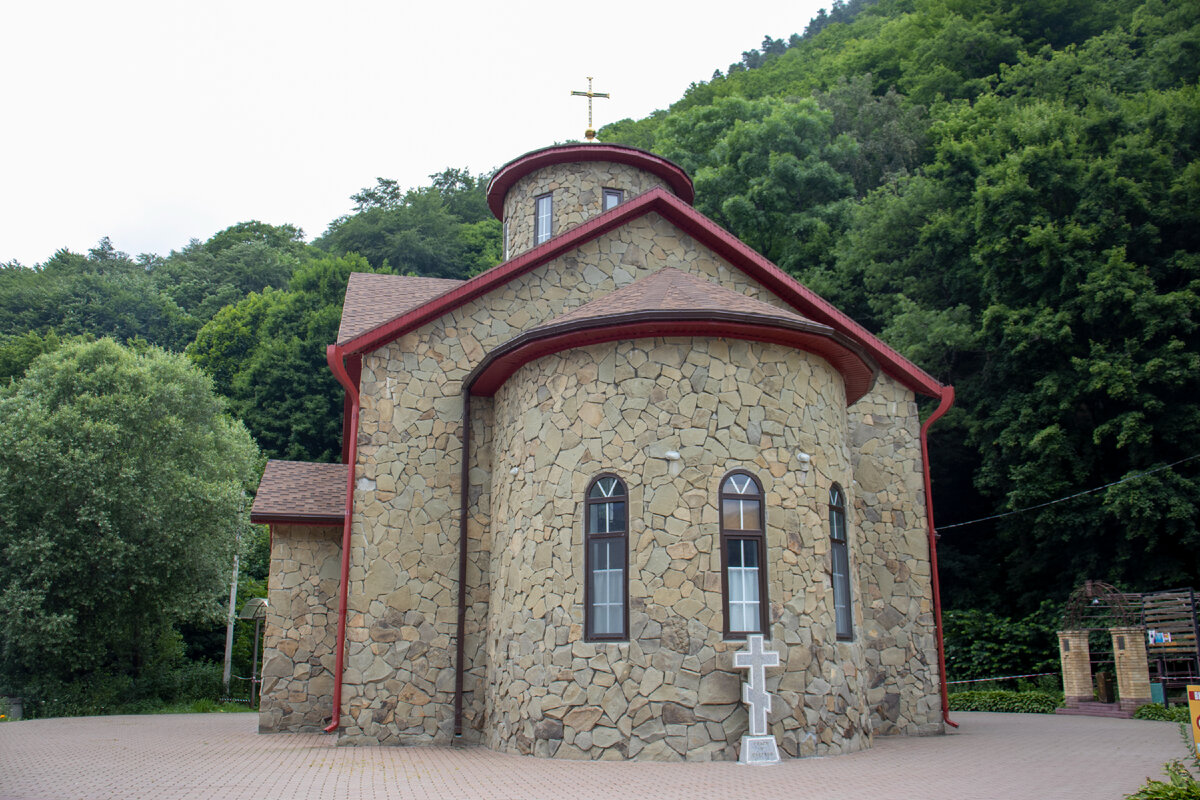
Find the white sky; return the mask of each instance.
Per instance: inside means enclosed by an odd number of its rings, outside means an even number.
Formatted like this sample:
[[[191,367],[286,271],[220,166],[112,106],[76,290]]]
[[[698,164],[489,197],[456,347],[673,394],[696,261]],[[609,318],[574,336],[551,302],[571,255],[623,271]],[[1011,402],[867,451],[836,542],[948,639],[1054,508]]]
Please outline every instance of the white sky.
[[[165,254],[235,223],[252,219],[302,226],[310,241],[352,206],[349,196],[379,176],[396,178],[403,187],[426,185],[430,174],[452,165],[484,173],[529,150],[581,136],[586,124],[586,100],[569,96],[595,75],[594,91],[612,93],[612,99],[595,101],[595,127],[626,117],[640,118],[679,99],[690,82],[705,80],[769,36],[787,39],[829,1],[674,2],[611,0],[600,2],[467,2],[212,0],[14,0],[0,5],[0,262],[41,263],[62,247],[83,253],[105,235],[125,252]]]

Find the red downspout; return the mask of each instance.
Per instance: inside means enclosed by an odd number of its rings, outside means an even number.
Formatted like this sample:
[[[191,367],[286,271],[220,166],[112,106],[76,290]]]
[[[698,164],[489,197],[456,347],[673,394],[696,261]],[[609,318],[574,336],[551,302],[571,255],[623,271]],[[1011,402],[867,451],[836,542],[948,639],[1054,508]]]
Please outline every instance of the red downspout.
[[[342,351],[335,345],[328,345],[327,350],[327,362],[331,370],[346,391],[349,408],[349,419],[344,434],[346,441],[343,448],[348,466],[339,594],[339,605],[331,722],[324,730],[330,734],[339,728],[345,650],[351,534],[359,412],[359,393],[357,383],[352,381],[345,368]]]
[[[939,405],[920,427],[920,441],[927,512],[927,519],[936,639],[941,688],[942,716],[945,723],[955,728],[960,727],[949,718],[949,707],[943,635],[942,619],[936,547],[936,535],[931,490],[931,481],[927,435],[932,424],[945,414],[953,403],[955,395],[953,386],[944,386],[941,391]]]

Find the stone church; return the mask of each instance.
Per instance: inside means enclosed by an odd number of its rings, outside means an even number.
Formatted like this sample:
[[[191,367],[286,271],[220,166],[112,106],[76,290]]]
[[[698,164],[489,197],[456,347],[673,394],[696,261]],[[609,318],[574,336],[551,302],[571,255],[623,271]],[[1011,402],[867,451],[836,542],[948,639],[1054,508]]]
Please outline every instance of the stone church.
[[[768,723],[783,753],[796,757],[868,748],[874,735],[939,733],[947,721],[924,427],[919,426],[916,394],[939,400],[930,422],[948,409],[954,393],[692,207],[693,185],[681,168],[647,151],[589,142],[551,147],[523,155],[501,168],[488,185],[488,205],[503,222],[505,262],[467,281],[370,274],[352,274],[329,366],[345,389],[343,464],[268,463],[251,516],[271,526],[272,542],[260,731],[336,731],[340,743],[477,744],[508,752],[574,759],[732,760],[748,724],[733,656],[749,634],[762,633],[782,662],[766,674],[773,699]]]

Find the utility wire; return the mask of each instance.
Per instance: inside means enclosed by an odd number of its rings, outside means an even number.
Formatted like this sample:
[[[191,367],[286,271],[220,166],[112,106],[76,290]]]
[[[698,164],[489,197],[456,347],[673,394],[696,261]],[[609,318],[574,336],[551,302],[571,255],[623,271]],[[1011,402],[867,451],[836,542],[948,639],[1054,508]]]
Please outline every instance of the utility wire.
[[[1085,490],[1066,496],[1027,507],[972,520],[936,527],[935,532],[946,530],[1001,518],[1042,508],[1082,496],[1101,491],[1137,478],[1144,477],[1195,459],[1200,458],[1200,453],[1183,458],[1172,463],[1139,473],[1133,474],[1101,486]]]

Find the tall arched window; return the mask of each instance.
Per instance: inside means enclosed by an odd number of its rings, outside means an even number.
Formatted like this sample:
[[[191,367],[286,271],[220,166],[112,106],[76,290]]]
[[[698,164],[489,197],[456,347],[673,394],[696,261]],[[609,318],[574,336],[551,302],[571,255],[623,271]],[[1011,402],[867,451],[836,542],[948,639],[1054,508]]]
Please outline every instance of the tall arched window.
[[[587,640],[624,640],[628,638],[627,515],[627,493],[623,482],[613,475],[599,475],[589,485],[585,502],[585,636]]]
[[[832,566],[832,581],[835,613],[836,635],[839,640],[849,640],[853,638],[853,632],[851,608],[851,588],[845,516],[845,499],[841,487],[835,483],[830,488],[829,512]]]
[[[767,633],[767,609],[764,505],[762,489],[757,480],[748,472],[734,471],[722,480],[719,494],[721,547],[723,566],[723,584],[725,604],[725,634],[727,638],[741,638],[750,633]]]

